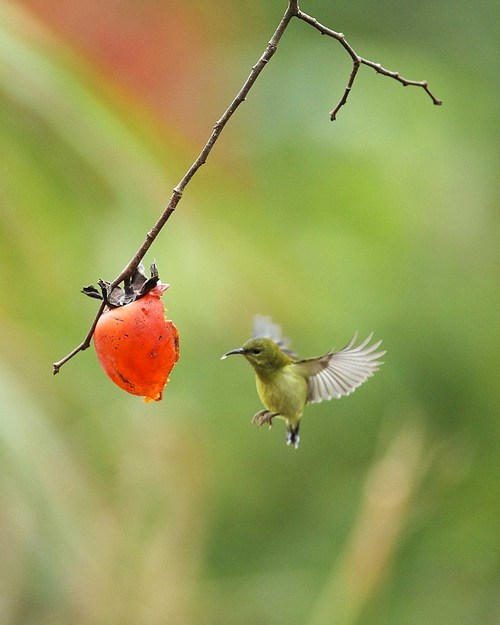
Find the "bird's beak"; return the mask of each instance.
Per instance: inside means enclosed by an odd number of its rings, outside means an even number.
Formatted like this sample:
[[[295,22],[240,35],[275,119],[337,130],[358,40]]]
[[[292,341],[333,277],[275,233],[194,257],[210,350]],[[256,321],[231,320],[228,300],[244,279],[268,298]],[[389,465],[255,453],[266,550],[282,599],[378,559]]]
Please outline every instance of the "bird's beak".
[[[227,358],[227,356],[235,354],[244,354],[244,349],[242,348],[238,348],[227,352],[221,358],[221,360]]]

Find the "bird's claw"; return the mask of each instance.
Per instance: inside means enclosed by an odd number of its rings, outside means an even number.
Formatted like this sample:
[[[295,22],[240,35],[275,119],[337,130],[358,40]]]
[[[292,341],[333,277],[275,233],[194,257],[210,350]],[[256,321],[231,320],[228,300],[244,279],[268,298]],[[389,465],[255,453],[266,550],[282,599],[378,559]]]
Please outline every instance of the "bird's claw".
[[[272,428],[272,419],[277,415],[269,412],[268,410],[261,410],[253,416],[252,420],[252,424],[260,427],[266,423],[268,423],[270,428]]]

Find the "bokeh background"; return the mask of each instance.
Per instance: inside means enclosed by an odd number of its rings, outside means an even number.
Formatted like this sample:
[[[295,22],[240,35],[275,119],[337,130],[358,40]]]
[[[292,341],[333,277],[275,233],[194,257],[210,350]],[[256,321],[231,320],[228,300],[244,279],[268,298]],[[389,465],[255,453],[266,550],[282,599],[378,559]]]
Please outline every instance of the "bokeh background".
[[[113,386],[101,371],[92,349],[76,356],[54,378],[51,365],[81,341],[93,317],[97,303],[78,293],[83,285],[114,277],[130,259],[264,48],[285,8],[286,2],[221,0],[217,3],[114,0],[0,0],[0,264],[3,294],[0,300],[0,623],[22,625],[218,625],[491,625],[500,623],[500,444],[498,332],[498,150],[494,140],[498,106],[494,3],[432,0],[417,3],[303,0],[302,9],[345,35],[360,54],[416,80],[427,79],[444,107],[433,107],[425,93],[362,68],[348,104],[332,124],[327,114],[341,96],[350,70],[350,60],[338,44],[298,21],[291,24],[274,58],[224,132],[207,162],[188,186],[177,211],[145,260],[157,260],[163,280],[172,283],[165,302],[180,332],[182,355],[161,402],[148,405]],[[253,429],[249,419],[260,408],[250,368],[241,358],[220,362],[219,356],[248,338],[254,312],[273,315],[305,358],[345,344],[356,330],[383,338],[388,353],[382,370],[350,398],[307,408],[299,451],[286,448],[281,422],[270,431]]]

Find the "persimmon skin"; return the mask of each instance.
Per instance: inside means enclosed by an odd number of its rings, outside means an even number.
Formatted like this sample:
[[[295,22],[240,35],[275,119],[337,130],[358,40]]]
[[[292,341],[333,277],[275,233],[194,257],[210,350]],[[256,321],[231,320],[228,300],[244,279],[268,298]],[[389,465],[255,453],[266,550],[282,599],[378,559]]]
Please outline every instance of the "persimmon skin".
[[[144,296],[127,305],[114,308],[106,308],[97,323],[94,334],[94,343],[98,359],[106,374],[117,386],[134,395],[143,396],[146,402],[161,400],[163,391],[171,371],[179,358],[179,341],[177,329],[172,321],[165,319],[165,306],[160,298],[169,285],[159,284]]]

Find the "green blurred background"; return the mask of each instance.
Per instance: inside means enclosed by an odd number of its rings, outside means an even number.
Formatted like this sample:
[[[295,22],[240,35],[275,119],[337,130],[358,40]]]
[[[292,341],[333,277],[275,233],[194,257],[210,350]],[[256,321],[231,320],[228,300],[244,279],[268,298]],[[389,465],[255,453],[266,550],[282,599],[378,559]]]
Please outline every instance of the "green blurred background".
[[[418,3],[303,0],[301,8],[346,36],[359,53],[415,80],[427,79],[444,106],[434,108],[425,94],[362,68],[350,99],[333,125],[327,115],[341,95],[351,68],[342,47],[297,20],[290,25],[272,61],[230,123],[145,261],[157,260],[163,280],[173,284],[164,300],[181,334],[181,357],[161,402],[148,405],[110,384],[89,348],[52,376],[52,363],[81,342],[97,306],[78,292],[83,285],[116,276],[131,257],[266,45],[285,8],[286,2],[196,1],[1,0],[0,5],[0,267],[3,289],[0,305],[0,622],[11,625],[220,625],[491,625],[500,623],[500,428],[498,378],[498,151],[493,139],[498,107],[498,67],[494,67],[494,2],[426,1]],[[383,338],[388,353],[382,370],[350,398],[307,408],[299,451],[286,448],[281,422],[270,431],[253,429],[249,419],[260,407],[249,366],[241,360],[218,361],[221,353],[243,344],[255,312],[273,315],[305,358],[345,344],[355,330]]]

